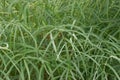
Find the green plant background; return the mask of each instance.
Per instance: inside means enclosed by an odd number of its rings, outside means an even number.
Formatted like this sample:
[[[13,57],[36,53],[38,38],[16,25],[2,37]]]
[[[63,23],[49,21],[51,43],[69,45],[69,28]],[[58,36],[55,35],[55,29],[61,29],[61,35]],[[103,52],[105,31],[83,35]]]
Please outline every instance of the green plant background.
[[[120,80],[120,0],[0,0],[0,80]]]

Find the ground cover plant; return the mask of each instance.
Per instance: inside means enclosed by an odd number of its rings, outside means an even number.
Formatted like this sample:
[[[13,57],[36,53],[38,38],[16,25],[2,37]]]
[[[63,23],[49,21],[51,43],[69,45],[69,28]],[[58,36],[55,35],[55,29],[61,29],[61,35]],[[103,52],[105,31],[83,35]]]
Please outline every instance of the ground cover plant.
[[[0,80],[120,80],[120,0],[0,0]]]

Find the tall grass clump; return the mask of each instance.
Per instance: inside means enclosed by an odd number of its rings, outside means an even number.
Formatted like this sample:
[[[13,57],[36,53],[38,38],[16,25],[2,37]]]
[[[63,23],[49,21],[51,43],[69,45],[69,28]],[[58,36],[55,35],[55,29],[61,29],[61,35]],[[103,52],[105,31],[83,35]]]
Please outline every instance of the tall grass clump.
[[[0,80],[120,80],[120,0],[0,0]]]

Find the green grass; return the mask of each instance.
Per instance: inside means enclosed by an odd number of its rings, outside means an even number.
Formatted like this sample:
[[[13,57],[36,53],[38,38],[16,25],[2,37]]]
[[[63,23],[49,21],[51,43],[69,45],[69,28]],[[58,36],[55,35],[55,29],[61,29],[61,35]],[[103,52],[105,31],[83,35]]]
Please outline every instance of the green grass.
[[[120,0],[0,0],[0,80],[120,80]]]

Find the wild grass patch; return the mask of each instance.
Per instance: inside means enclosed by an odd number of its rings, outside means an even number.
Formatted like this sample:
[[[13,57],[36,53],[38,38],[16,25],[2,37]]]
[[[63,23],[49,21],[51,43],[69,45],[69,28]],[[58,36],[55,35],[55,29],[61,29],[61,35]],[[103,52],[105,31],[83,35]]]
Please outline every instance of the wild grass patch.
[[[120,18],[120,1],[118,0],[65,0],[67,1],[61,0],[21,0],[0,0],[0,58],[0,80],[120,80],[120,68],[119,70],[120,64],[120,22],[119,24]]]

